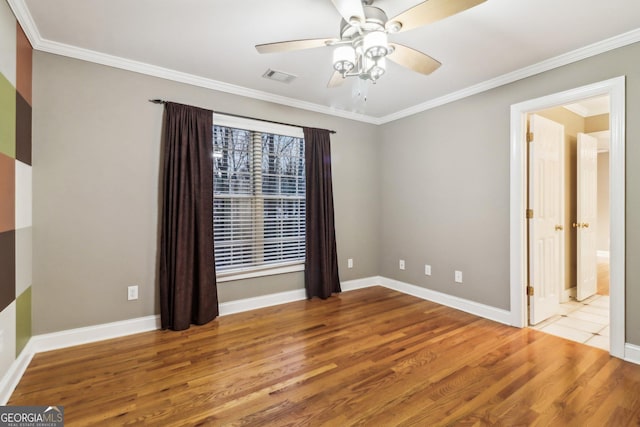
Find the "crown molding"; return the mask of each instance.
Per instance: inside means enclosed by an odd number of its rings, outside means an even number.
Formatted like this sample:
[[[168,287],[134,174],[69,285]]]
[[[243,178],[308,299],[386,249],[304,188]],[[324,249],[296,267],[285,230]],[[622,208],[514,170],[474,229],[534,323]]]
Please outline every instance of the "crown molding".
[[[335,109],[317,104],[231,84],[175,70],[115,56],[48,40],[42,40],[35,49],[45,52],[82,60],[134,72],[173,81],[241,96],[320,113],[373,124],[377,124],[378,120],[372,117],[347,111]]]
[[[640,41],[640,28],[604,40],[494,78],[382,117],[375,117],[334,108],[227,83],[137,61],[127,59],[57,42],[42,38],[36,25],[24,0],[7,0],[17,19],[35,50],[73,58],[134,72],[214,90],[301,109],[376,125],[380,125],[407,117],[480,93],[547,71],[618,48],[626,46]]]
[[[147,75],[209,89],[292,107],[315,112],[372,124],[379,124],[379,119],[361,114],[333,108],[317,104],[231,84],[195,75],[99,52],[62,43],[46,39],[42,37],[24,0],[7,0],[13,12],[35,50],[59,55]]]
[[[30,12],[24,0],[6,0],[29,41],[34,49],[42,42],[42,38]]]
[[[391,122],[403,118],[434,108],[492,89],[566,65],[600,54],[635,43],[640,41],[640,28],[575,50],[494,78],[452,93],[428,101],[380,118],[380,124]]]

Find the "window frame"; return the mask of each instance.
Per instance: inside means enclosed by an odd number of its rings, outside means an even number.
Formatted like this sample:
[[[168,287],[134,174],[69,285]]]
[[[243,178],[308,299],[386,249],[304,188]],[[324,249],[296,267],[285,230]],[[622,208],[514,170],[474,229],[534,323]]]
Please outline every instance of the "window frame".
[[[271,134],[295,137],[303,139],[304,145],[304,136],[303,129],[299,127],[267,122],[249,118],[239,117],[217,113],[213,113],[213,125]],[[254,266],[245,268],[216,272],[217,283],[239,280],[304,271],[306,259],[280,262],[275,264],[269,265]],[[306,235],[305,237],[305,247],[306,245]]]

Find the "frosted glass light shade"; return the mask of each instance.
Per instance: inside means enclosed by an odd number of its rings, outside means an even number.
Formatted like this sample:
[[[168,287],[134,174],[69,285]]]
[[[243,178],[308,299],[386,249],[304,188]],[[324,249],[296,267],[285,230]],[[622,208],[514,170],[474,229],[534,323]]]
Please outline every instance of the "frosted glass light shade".
[[[333,52],[333,66],[335,70],[341,73],[345,73],[350,71],[355,67],[356,59],[356,54],[352,46],[338,46]]]
[[[364,36],[363,43],[363,48],[365,55],[370,58],[375,59],[381,58],[385,56],[389,53],[388,42],[388,38],[386,33],[382,31],[372,31]]]
[[[382,58],[378,59],[373,65],[370,70],[371,79],[375,81],[376,80],[384,74],[386,70],[386,60],[383,56]]]

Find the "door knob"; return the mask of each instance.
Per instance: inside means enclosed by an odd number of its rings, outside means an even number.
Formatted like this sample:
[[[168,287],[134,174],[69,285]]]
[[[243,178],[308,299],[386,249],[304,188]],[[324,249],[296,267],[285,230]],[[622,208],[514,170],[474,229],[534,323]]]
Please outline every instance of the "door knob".
[[[556,231],[560,231],[563,230],[563,226],[561,225],[555,225],[555,229]]]
[[[572,227],[575,228],[589,228],[590,223],[572,223]]]

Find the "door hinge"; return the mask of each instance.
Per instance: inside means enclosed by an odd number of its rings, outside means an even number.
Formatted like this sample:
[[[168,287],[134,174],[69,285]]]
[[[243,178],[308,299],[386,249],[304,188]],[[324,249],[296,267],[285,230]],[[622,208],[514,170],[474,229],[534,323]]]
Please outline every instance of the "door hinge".
[[[532,219],[534,217],[534,213],[532,209],[527,209],[526,212],[526,218],[528,219]]]
[[[534,288],[531,286],[527,286],[526,291],[527,289],[527,295],[529,296],[533,296],[534,294]]]
[[[532,132],[527,132],[526,137],[526,139],[527,143],[531,143],[533,141],[534,137],[534,133]]]

